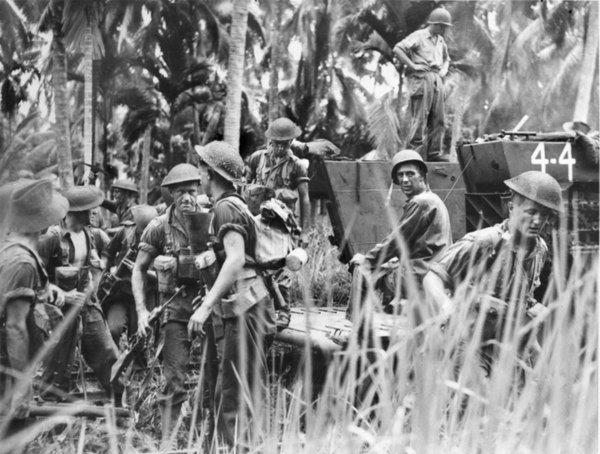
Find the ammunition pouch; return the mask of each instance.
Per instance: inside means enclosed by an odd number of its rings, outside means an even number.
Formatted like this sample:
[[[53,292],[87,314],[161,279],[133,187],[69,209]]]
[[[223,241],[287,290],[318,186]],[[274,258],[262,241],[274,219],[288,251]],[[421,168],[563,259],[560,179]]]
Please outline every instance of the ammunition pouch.
[[[179,285],[196,283],[201,280],[201,276],[196,264],[195,256],[191,253],[191,248],[182,248],[177,256],[178,262],[177,280]]]
[[[82,267],[66,266],[61,266],[55,268],[55,284],[64,291],[69,292],[67,291],[75,290],[79,292],[84,292],[88,283],[90,267],[86,266]]]
[[[177,258],[173,256],[159,255],[154,259],[154,267],[157,273],[158,289],[160,293],[175,293],[177,285]]]
[[[269,292],[265,284],[263,276],[253,268],[244,268],[240,274],[230,293],[219,302],[216,307],[216,313],[225,319],[237,317],[242,315],[248,310],[266,298],[269,298]]]

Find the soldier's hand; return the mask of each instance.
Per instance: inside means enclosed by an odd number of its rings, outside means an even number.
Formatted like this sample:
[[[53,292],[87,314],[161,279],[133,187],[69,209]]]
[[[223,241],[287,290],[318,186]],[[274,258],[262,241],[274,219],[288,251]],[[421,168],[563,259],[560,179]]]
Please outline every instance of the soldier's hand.
[[[193,314],[188,323],[188,336],[190,340],[195,335],[205,336],[204,324],[207,321],[213,310],[208,308],[206,304],[202,304]]]
[[[149,320],[150,313],[145,307],[142,311],[138,310],[137,316],[138,320],[138,326],[137,335],[142,337],[146,335],[148,330],[150,329]]]
[[[65,295],[64,291],[54,284],[49,284],[50,302],[56,306],[56,307],[60,308],[64,305],[65,301]]]
[[[334,156],[340,154],[340,149],[336,145],[329,141],[325,139],[319,139],[314,141],[306,143],[309,155],[324,157]]]
[[[64,303],[70,304],[72,305],[83,306],[85,303],[86,297],[85,293],[79,292],[75,289],[64,293]]]

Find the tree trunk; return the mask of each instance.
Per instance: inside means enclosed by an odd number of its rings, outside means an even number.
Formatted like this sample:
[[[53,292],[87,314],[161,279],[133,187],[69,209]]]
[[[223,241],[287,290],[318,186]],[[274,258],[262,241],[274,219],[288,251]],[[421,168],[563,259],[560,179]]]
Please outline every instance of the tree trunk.
[[[248,0],[234,0],[233,5],[232,20],[230,34],[230,42],[227,81],[226,111],[224,125],[224,140],[231,145],[237,150],[239,150],[239,144],[241,120],[241,97],[243,78],[245,54],[245,43],[247,26],[248,6]]]
[[[61,23],[62,17],[63,2],[60,0],[54,2],[54,12],[56,19],[54,26],[52,47],[53,63],[52,80],[54,96],[55,123],[57,150],[57,164],[60,184],[63,189],[67,189],[74,186],[74,181],[70,138],[69,109],[67,95],[67,66],[66,51],[63,39],[64,36]]]
[[[93,39],[92,28],[89,23],[85,28],[85,35],[83,41],[83,62],[84,84],[84,115],[83,138],[83,162],[86,164],[93,164],[94,132],[93,99]],[[89,177],[90,167],[84,165],[83,181],[87,182]]]
[[[148,187],[149,173],[150,155],[150,151],[152,139],[152,127],[148,126],[145,131],[142,150],[141,165],[139,188],[140,192],[139,199],[139,204],[146,204],[148,201]]]
[[[280,117],[280,111],[279,92],[278,88],[279,82],[279,69],[282,65],[283,52],[283,48],[281,40],[281,23],[283,6],[280,0],[275,3],[275,15],[272,26],[273,25],[271,37],[271,48],[270,71],[269,83],[268,106],[268,118],[270,123]]]
[[[598,56],[598,49],[599,29],[598,31],[599,7],[598,2],[590,2],[590,11],[588,21],[586,41],[584,47],[584,54],[582,60],[582,65],[573,119],[575,121],[579,121],[588,122],[588,114],[591,101],[591,97]]]

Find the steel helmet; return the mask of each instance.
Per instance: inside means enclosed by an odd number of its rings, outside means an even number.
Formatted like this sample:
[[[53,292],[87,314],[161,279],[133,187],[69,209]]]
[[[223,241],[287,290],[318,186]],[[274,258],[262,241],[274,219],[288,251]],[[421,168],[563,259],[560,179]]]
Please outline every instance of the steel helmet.
[[[143,231],[150,221],[157,217],[158,213],[155,207],[148,205],[137,205],[131,208],[134,220],[138,230]]]
[[[212,169],[228,181],[236,183],[240,183],[244,170],[244,163],[239,154],[234,147],[227,143],[222,141],[213,141],[204,146],[196,146],[195,149],[201,160],[206,165]]]
[[[195,166],[186,163],[182,163],[177,165],[172,168],[163,180],[161,187],[167,187],[178,184],[189,182],[195,182],[200,183],[201,180],[199,171]]]
[[[558,212],[563,212],[562,193],[560,185],[553,177],[545,173],[538,171],[527,171],[515,177],[504,181],[507,187],[516,193],[546,207]]]
[[[447,26],[452,26],[450,13],[444,8],[436,8],[430,13],[427,24],[439,24]]]
[[[420,154],[413,150],[407,149],[399,152],[394,155],[392,162],[392,170],[391,174],[393,182],[396,184],[401,184],[397,181],[396,174],[397,170],[400,165],[408,163],[415,164],[422,170],[424,174],[427,174],[428,169]]]
[[[287,118],[282,117],[273,121],[269,126],[265,133],[266,137],[272,140],[281,141],[289,140],[293,139],[297,137],[301,134],[301,129],[293,122]]]
[[[118,189],[134,193],[138,193],[139,192],[135,182],[128,180],[124,179],[120,179],[115,181],[112,185],[112,189]]]

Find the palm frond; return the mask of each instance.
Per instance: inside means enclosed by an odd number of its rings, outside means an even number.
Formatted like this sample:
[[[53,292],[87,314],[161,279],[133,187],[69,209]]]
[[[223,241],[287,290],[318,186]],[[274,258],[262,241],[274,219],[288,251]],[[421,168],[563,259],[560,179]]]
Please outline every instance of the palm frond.
[[[583,40],[580,40],[571,50],[565,58],[561,61],[559,66],[555,72],[555,76],[550,81],[544,91],[544,96],[542,102],[545,107],[551,102],[555,102],[556,98],[561,96],[566,86],[572,83],[573,81],[579,73],[577,69],[582,62],[584,46]]]
[[[389,93],[380,100],[374,102],[367,108],[367,119],[371,141],[375,144],[378,150],[383,151],[391,158],[402,146],[402,142],[399,135],[399,121],[393,101],[392,93]]]

